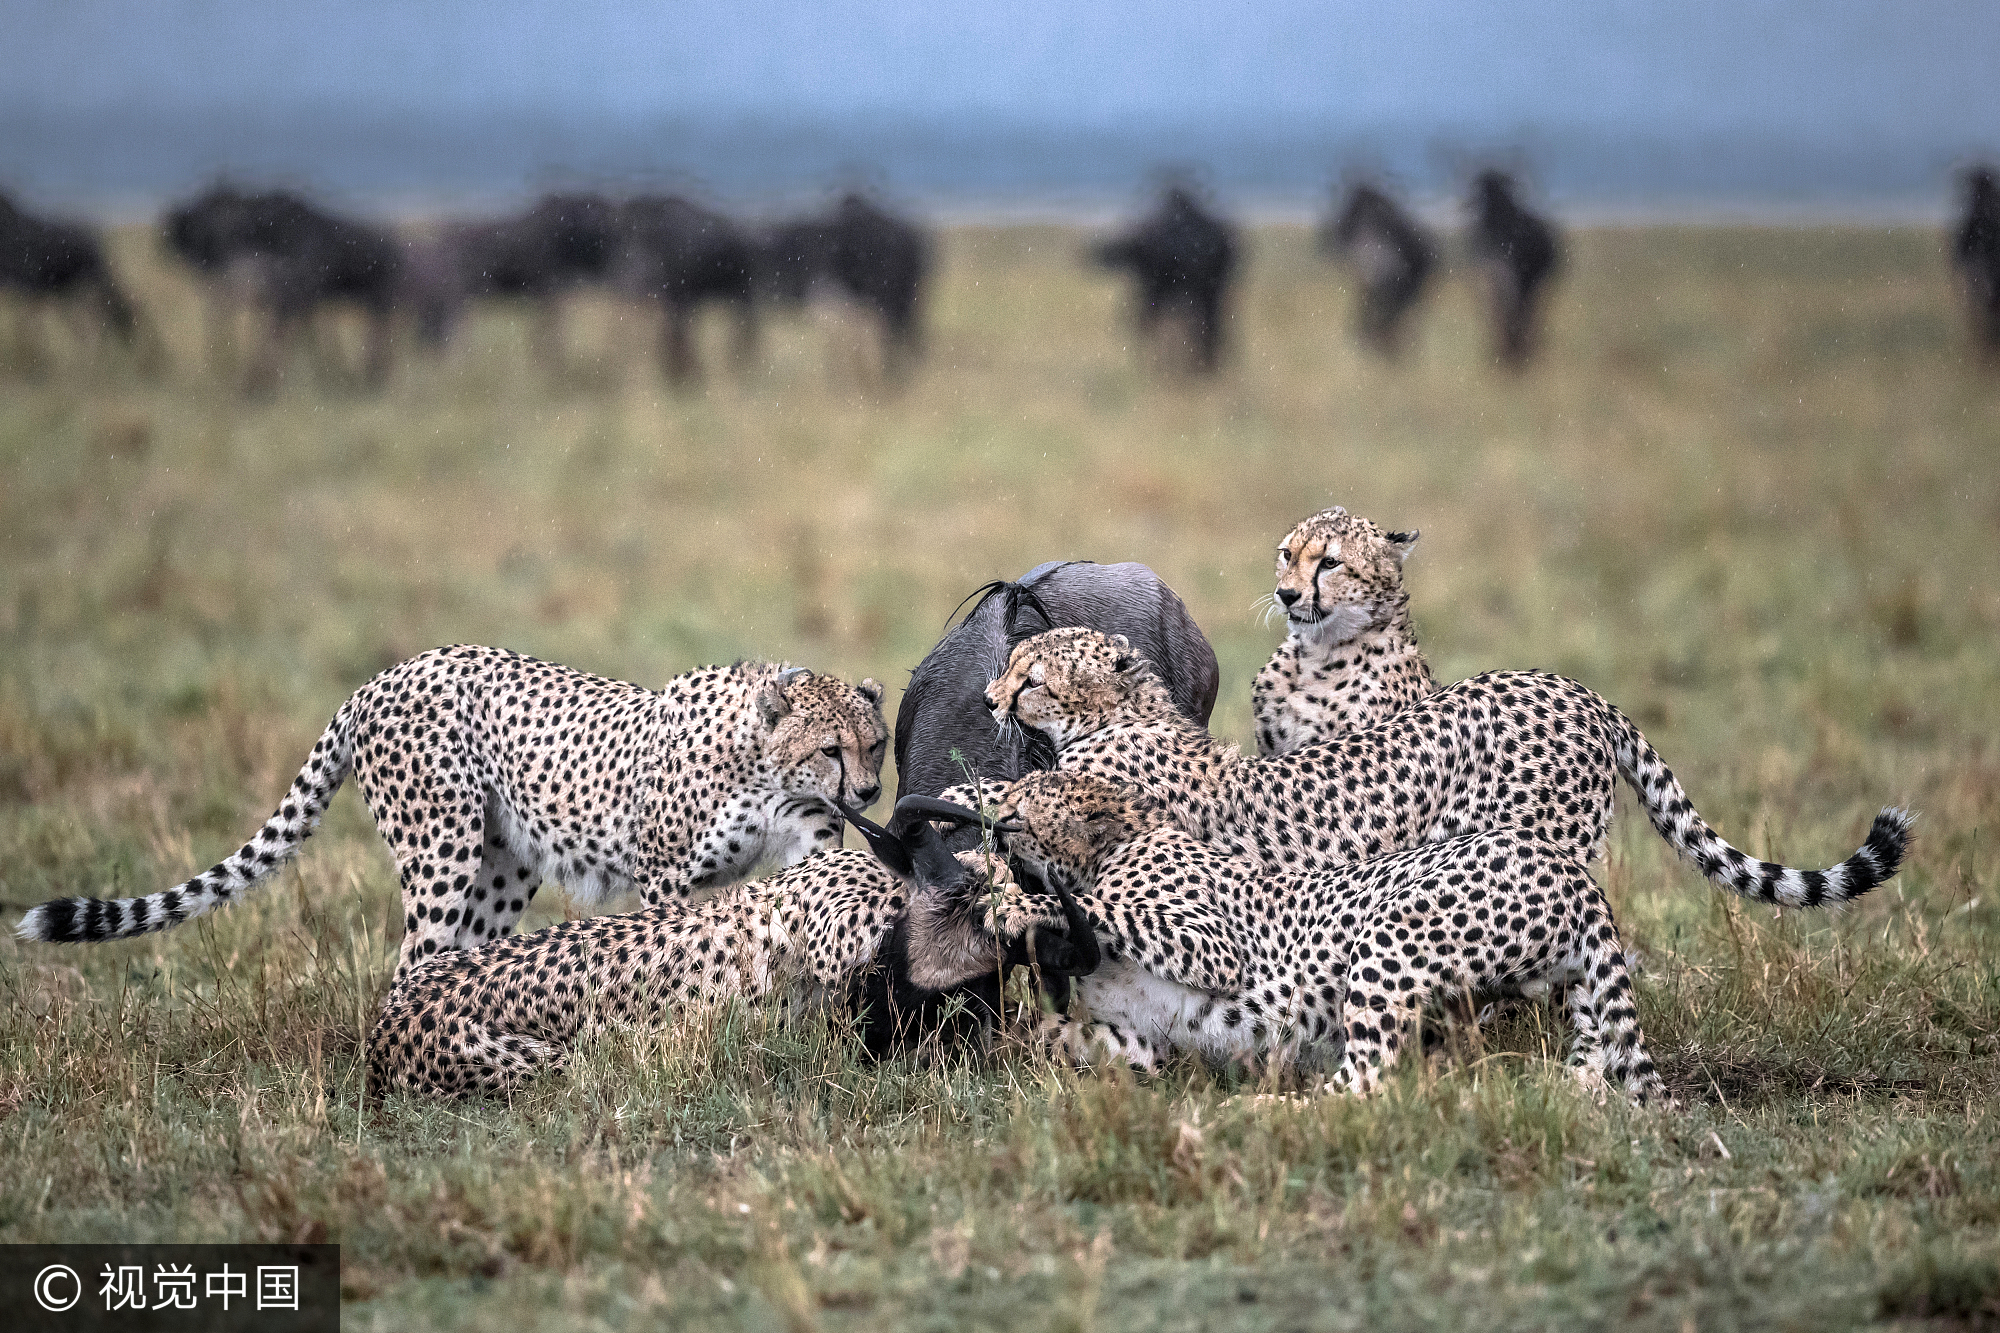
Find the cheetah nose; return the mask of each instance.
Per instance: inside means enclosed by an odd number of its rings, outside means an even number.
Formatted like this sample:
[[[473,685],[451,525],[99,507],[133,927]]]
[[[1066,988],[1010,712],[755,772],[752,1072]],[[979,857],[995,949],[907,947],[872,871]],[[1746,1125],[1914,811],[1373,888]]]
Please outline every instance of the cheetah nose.
[[[875,802],[880,795],[881,788],[879,783],[873,783],[868,786],[857,790],[856,794],[859,806],[865,808]]]
[[[1296,603],[1301,595],[1299,591],[1294,589],[1278,589],[1276,593],[1277,598],[1284,606],[1289,607]]]
[[[997,711],[999,707],[993,696],[991,689],[989,687],[982,695],[983,700],[988,708],[991,710]]]

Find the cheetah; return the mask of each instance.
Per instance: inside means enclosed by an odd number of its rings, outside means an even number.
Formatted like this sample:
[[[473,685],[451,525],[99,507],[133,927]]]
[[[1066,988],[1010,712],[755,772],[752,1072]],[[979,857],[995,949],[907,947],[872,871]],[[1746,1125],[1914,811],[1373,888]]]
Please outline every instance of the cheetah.
[[[833,1007],[878,960],[888,936],[916,897],[926,910],[911,912],[911,977],[922,989],[942,990],[1010,960],[1007,941],[1042,940],[1045,965],[1072,973],[1095,967],[1094,937],[1078,950],[1066,941],[1089,936],[1088,923],[1073,897],[1025,899],[1001,858],[979,849],[950,853],[932,822],[978,822],[979,813],[923,797],[906,797],[887,831],[846,809],[875,851],[828,848],[771,877],[693,903],[672,901],[633,913],[586,918],[424,959],[386,1000],[367,1047],[370,1095],[398,1090],[445,1098],[511,1094],[542,1073],[562,1068],[578,1041],[613,1026],[659,1024],[677,1013],[739,999],[778,999],[788,1017]],[[1026,944],[1016,943],[1014,961],[1024,960]]]
[[[1124,644],[1091,630],[1064,628],[1022,642],[986,695],[998,723],[1041,731],[1056,749],[1058,770],[1094,773],[1152,795],[1191,834],[1284,875],[1351,864],[1428,842],[1512,826],[1544,838],[1557,854],[1586,864],[1601,855],[1613,809],[1615,776],[1630,783],[1659,835],[1713,882],[1764,902],[1814,905],[1855,897],[1891,876],[1904,854],[1911,816],[1894,807],[1878,813],[1861,849],[1830,870],[1801,870],[1753,858],[1728,843],[1702,819],[1667,766],[1636,726],[1610,702],[1572,680],[1542,672],[1491,671],[1439,690],[1364,732],[1281,756],[1250,759],[1181,717]]]
[[[1278,547],[1272,609],[1286,615],[1288,635],[1253,682],[1253,711],[1258,752],[1261,756],[1281,755],[1368,728],[1399,709],[1437,691],[1437,685],[1418,645],[1401,571],[1420,534],[1416,531],[1388,532],[1337,505],[1298,522]]]
[[[417,962],[444,950],[475,948],[507,933],[545,879],[562,884],[585,909],[632,890],[653,906],[740,880],[761,862],[795,863],[817,848],[838,846],[843,825],[832,801],[874,802],[888,734],[881,710],[882,688],[871,679],[855,686],[790,665],[745,662],[690,671],[656,691],[490,647],[456,646],[432,650],[383,671],[340,706],[277,810],[251,840],[214,867],[173,888],[135,899],[58,899],[30,909],[17,929],[24,939],[58,942],[102,941],[167,929],[231,901],[271,877],[295,855],[351,772],[400,870],[405,928],[393,980],[400,984]]]
[[[1008,855],[1050,885],[1068,884],[1095,931],[1105,961],[1080,982],[1090,1022],[1049,1015],[1040,1031],[1052,1047],[1083,1065],[1119,1060],[1147,1070],[1175,1050],[1223,1063],[1252,1060],[1309,1067],[1338,1063],[1331,1086],[1365,1094],[1394,1062],[1430,1001],[1463,992],[1551,999],[1569,1018],[1574,1039],[1570,1063],[1587,1082],[1610,1082],[1641,1104],[1663,1090],[1640,1029],[1627,965],[1608,903],[1581,864],[1523,828],[1504,828],[1429,843],[1349,866],[1280,877],[1187,834],[1153,798],[1087,773],[1042,772],[1025,776],[1002,792],[996,805]]]

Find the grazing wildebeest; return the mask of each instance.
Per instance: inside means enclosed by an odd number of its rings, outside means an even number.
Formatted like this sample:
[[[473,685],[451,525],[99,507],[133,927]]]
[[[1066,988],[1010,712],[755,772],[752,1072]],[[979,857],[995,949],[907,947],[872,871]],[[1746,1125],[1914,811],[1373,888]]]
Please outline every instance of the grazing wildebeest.
[[[0,290],[16,292],[36,302],[60,302],[86,315],[128,348],[139,342],[142,330],[140,315],[113,276],[97,233],[83,224],[35,216],[19,208],[12,199],[0,193]]]
[[[765,292],[779,300],[796,303],[806,299],[816,285],[826,285],[874,314],[880,320],[884,375],[895,380],[907,373],[921,351],[921,295],[929,269],[931,244],[922,227],[890,213],[860,194],[849,193],[824,214],[784,222],[770,229],[763,240],[760,281]]]
[[[1136,324],[1142,337],[1150,338],[1157,334],[1162,318],[1184,324],[1191,345],[1193,370],[1209,374],[1219,367],[1223,336],[1224,303],[1237,260],[1234,227],[1207,212],[1187,188],[1169,187],[1155,212],[1122,236],[1097,246],[1093,256],[1101,266],[1129,269],[1137,282]]]
[[[675,384],[689,383],[700,374],[694,343],[694,320],[702,304],[713,301],[733,306],[736,314],[735,359],[740,369],[747,366],[755,355],[757,332],[753,279],[757,265],[756,247],[748,233],[731,219],[679,196],[643,196],[629,200],[623,207],[624,237],[617,282],[625,294],[657,300],[663,312],[661,360],[666,379]]]
[[[1965,172],[1966,212],[1954,238],[1953,257],[1965,288],[1975,339],[1984,360],[2000,365],[2000,185],[1992,168],[1980,164]]]
[[[1437,247],[1422,227],[1379,188],[1365,183],[1354,186],[1339,213],[1322,226],[1318,237],[1322,250],[1353,267],[1363,288],[1358,309],[1358,333],[1364,343],[1383,356],[1393,358],[1398,350],[1403,321],[1418,301],[1437,262]]]
[[[221,183],[194,200],[168,211],[163,226],[166,245],[210,283],[213,315],[233,317],[233,305],[247,302],[268,322],[246,381],[254,389],[274,385],[288,349],[324,305],[347,301],[361,307],[369,323],[365,378],[370,385],[382,384],[389,371],[391,326],[399,292],[405,247],[385,229],[327,213],[286,190],[247,194]]]
[[[914,670],[899,707],[893,736],[899,800],[910,795],[933,796],[974,776],[1005,782],[1053,763],[1053,752],[1039,735],[998,732],[983,690],[1018,643],[1051,628],[1082,625],[1125,636],[1189,718],[1205,726],[1219,689],[1219,668],[1212,648],[1175,592],[1143,564],[1076,561],[1040,564],[1016,582],[994,582],[973,592],[979,599],[963,621],[949,631]],[[999,1012],[999,977],[987,976],[940,994],[927,993],[908,982],[906,928],[897,927],[885,947],[884,966],[868,976],[856,1001],[868,1007],[864,1033],[869,1050],[880,1053],[911,1039],[931,1036],[950,1043],[971,1037]],[[976,847],[980,830],[959,828],[946,838],[952,851]]]
[[[471,300],[516,299],[528,301],[533,309],[531,340],[537,358],[550,368],[560,363],[560,307],[563,296],[579,287],[608,280],[620,256],[625,228],[618,205],[598,193],[548,193],[517,217],[446,223],[434,238],[411,245],[404,273],[403,298],[414,316],[420,341],[437,348],[449,340]]]
[[[1534,352],[1539,310],[1546,286],[1559,264],[1559,240],[1553,225],[1517,202],[1515,182],[1505,173],[1489,169],[1477,175],[1469,205],[1474,218],[1470,242],[1471,253],[1486,272],[1494,312],[1497,356],[1506,368],[1522,369]]]

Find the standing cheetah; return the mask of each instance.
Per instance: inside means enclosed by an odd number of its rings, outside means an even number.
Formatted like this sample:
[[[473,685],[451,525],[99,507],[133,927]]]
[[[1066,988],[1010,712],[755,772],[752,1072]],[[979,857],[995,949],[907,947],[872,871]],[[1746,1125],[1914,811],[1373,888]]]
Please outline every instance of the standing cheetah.
[[[1548,841],[1558,854],[1586,864],[1601,854],[1613,813],[1614,778],[1623,775],[1667,843],[1719,885],[1766,902],[1818,903],[1857,896],[1893,874],[1907,844],[1909,815],[1893,808],[1878,814],[1862,848],[1832,869],[1807,871],[1759,860],[1730,845],[1701,818],[1664,762],[1636,726],[1608,701],[1572,680],[1540,672],[1491,672],[1467,679],[1409,705],[1367,731],[1277,757],[1249,759],[1181,717],[1123,643],[1089,630],[1060,628],[1020,644],[986,694],[998,722],[1040,731],[1056,746],[1058,770],[1094,773],[1151,795],[1190,833],[1283,874],[1350,864],[1427,842],[1506,827],[1521,827]]]
[[[1366,729],[1397,710],[1436,691],[1437,686],[1417,642],[1401,568],[1420,535],[1417,531],[1389,532],[1336,506],[1300,521],[1277,548],[1276,588],[1270,605],[1286,616],[1288,634],[1253,684],[1253,711],[1259,755],[1279,755]]]
[[[691,671],[655,691],[494,648],[460,645],[429,651],[376,675],[338,709],[279,808],[252,839],[218,865],[174,888],[136,899],[58,899],[30,909],[18,928],[22,938],[62,943],[116,939],[168,928],[232,900],[270,877],[298,851],[351,771],[401,872],[406,925],[394,978],[401,983],[416,962],[442,950],[472,948],[507,933],[545,878],[560,883],[586,907],[633,889],[652,905],[739,880],[763,860],[790,864],[841,837],[836,800],[872,803],[888,737],[875,681],[857,687],[795,667],[751,662]]]
[[[1252,859],[1231,856],[1190,836],[1151,798],[1090,774],[1042,771],[1008,786],[996,804],[1009,855],[1053,885],[1069,883],[1096,933],[1105,961],[1080,983],[1091,1022],[1044,1019],[1044,1036],[1081,1064],[1119,1059],[1144,1069],[1175,1049],[1221,1061],[1263,1059],[1314,1064],[1338,1055],[1337,1087],[1367,1093],[1409,1039],[1428,1002],[1457,991],[1550,998],[1571,1018],[1574,1066],[1588,1079],[1605,1078],[1641,1102],[1661,1091],[1634,1009],[1630,977],[1608,904],[1581,864],[1523,829],[1506,828],[1429,843],[1352,866],[1274,877]]]

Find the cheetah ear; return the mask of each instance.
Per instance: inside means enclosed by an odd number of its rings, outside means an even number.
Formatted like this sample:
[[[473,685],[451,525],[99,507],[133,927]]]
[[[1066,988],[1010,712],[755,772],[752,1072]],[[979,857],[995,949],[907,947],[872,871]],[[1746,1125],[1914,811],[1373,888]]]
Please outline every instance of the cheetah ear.
[[[1133,654],[1128,637],[1122,634],[1110,636],[1110,642],[1118,654],[1113,663],[1113,672],[1124,673],[1132,671],[1138,664],[1138,658]]]
[[[796,680],[803,678],[810,679],[812,674],[807,668],[786,667],[758,695],[758,707],[766,727],[774,726],[791,711],[791,706],[784,693]]]
[[[1420,530],[1413,530],[1385,533],[1385,538],[1390,548],[1390,553],[1399,566],[1405,562],[1420,537]]]
[[[859,692],[871,702],[879,707],[884,697],[884,689],[882,685],[871,678],[866,678],[858,685]]]

